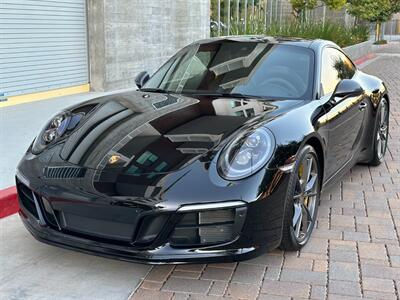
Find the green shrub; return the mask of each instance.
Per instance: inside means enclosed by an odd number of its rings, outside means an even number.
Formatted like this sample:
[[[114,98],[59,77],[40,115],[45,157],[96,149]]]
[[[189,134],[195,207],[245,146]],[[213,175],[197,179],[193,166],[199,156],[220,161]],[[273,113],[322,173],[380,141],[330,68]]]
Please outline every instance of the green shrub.
[[[230,35],[251,35],[255,34],[256,35],[260,34],[270,36],[292,37],[296,37],[308,39],[321,39],[330,40],[343,47],[359,43],[368,40],[369,36],[369,29],[365,26],[361,26],[347,27],[341,24],[325,22],[324,26],[321,22],[293,22],[280,25],[275,23],[267,26],[266,29],[263,22],[258,22],[256,21],[252,23],[248,23],[244,31],[244,24],[237,24],[233,23],[230,29]]]
[[[282,26],[275,25],[266,28],[265,35],[272,35],[296,37],[311,39],[321,39],[330,40],[343,47],[366,41],[369,36],[368,28],[359,26],[355,27],[347,27],[341,24],[329,23],[321,24],[323,23],[292,23]]]

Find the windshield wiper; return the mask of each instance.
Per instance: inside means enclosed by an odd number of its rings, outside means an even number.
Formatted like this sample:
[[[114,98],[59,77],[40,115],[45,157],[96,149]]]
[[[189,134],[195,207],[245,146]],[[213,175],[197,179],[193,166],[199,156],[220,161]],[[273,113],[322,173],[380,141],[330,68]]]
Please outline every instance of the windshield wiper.
[[[239,98],[240,99],[249,99],[253,98],[258,99],[265,99],[265,97],[250,95],[239,93],[231,93],[211,92],[205,92],[187,91],[183,90],[180,94],[191,95],[207,96],[216,97]],[[138,91],[145,92],[164,93],[168,94],[172,93],[176,93],[176,92],[159,88],[143,88]]]
[[[168,94],[172,92],[173,91],[166,90],[159,88],[143,88],[138,90],[142,92],[147,92],[162,93],[166,93]]]
[[[250,95],[239,93],[228,93],[223,95],[225,96],[223,97],[227,97],[244,98],[262,98],[264,97],[254,95]]]
[[[252,95],[250,95],[239,93],[223,93],[215,92],[205,93],[199,92],[201,93],[192,93],[195,95],[206,96],[225,97],[235,98],[246,99],[254,98],[259,99],[264,98],[264,97]]]

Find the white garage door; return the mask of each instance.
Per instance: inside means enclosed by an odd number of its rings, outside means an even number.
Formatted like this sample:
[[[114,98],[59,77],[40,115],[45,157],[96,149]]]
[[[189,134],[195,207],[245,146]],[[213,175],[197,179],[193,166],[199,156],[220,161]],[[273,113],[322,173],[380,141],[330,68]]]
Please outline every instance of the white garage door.
[[[0,97],[4,97],[37,92],[66,87],[74,86],[88,83],[88,63],[87,40],[86,7],[86,0],[0,0]]]

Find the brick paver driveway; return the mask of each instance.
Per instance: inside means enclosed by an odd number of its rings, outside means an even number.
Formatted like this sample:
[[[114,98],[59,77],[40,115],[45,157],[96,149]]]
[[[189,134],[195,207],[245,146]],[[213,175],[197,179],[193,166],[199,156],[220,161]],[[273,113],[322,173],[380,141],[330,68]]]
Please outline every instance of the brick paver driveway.
[[[140,286],[133,295],[131,299],[217,299],[221,297],[271,299],[354,299],[362,297],[370,299],[399,299],[400,279],[400,167],[399,163],[400,153],[400,42],[381,49],[376,58],[362,69],[367,72],[379,76],[387,83],[391,98],[390,133],[389,150],[386,156],[386,162],[379,167],[357,166],[342,180],[341,184],[323,194],[319,210],[317,225],[309,244],[297,253],[276,251],[246,262],[226,264],[163,266],[153,267]]]

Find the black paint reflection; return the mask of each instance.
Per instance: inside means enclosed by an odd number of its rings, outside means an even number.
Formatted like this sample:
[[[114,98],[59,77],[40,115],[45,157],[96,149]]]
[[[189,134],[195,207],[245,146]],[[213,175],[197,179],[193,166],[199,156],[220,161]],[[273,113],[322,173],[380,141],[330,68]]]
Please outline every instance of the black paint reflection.
[[[149,94],[145,98],[137,97],[133,103],[128,105],[126,101],[117,100],[118,105],[113,104],[112,117],[108,117],[105,121],[96,123],[89,119],[85,124],[91,124],[89,131],[81,130],[82,137],[69,156],[73,163],[77,160],[78,164],[92,170],[88,175],[92,177],[93,186],[98,192],[111,196],[131,196],[151,199],[160,193],[163,185],[160,180],[167,174],[184,168],[194,162],[199,161],[204,164],[204,168],[208,168],[208,163],[221,142],[243,125],[264,113],[274,111],[276,106],[267,101],[244,100],[229,99],[191,98],[182,96],[166,95],[161,100],[159,94]],[[115,117],[122,114],[122,118]],[[110,121],[114,116],[115,121]],[[97,131],[99,135],[95,136]]]

